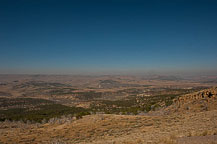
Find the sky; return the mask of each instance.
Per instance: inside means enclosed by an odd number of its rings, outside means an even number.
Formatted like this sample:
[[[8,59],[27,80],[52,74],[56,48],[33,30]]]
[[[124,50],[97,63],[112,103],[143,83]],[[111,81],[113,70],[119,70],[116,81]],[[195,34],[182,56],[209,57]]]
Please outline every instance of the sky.
[[[183,73],[187,72],[198,73],[213,73],[217,74],[217,0],[211,0],[134,0],[0,0],[0,74],[89,74],[98,73],[107,74],[112,73],[116,74],[121,73],[150,73],[154,72],[165,73]]]

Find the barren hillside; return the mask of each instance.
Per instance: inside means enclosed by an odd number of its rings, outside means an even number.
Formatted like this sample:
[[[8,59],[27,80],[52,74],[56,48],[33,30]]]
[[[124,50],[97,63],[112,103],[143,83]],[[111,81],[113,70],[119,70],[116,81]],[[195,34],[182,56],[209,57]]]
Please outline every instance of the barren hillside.
[[[170,106],[157,112],[151,112],[146,115],[141,116],[129,115],[99,114],[89,115],[77,120],[64,117],[49,122],[44,124],[27,124],[16,122],[2,122],[0,125],[0,141],[3,143],[73,143],[116,143],[154,143],[183,143],[192,144],[217,143],[217,109],[216,100],[217,88],[213,88],[211,89],[203,90],[199,92],[181,96],[174,100],[174,103]]]

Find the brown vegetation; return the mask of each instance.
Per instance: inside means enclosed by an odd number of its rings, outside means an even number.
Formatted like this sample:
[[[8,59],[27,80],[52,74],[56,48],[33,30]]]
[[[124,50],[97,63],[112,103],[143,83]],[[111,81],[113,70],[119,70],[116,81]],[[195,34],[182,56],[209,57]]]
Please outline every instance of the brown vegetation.
[[[9,110],[12,108],[25,108],[30,116],[36,116],[38,119],[38,115],[32,115],[31,111],[37,110],[37,114],[41,116],[46,116],[48,119],[43,120],[39,123],[31,121],[10,121],[6,120],[0,123],[0,143],[54,143],[52,144],[61,143],[77,143],[86,144],[90,143],[97,144],[105,143],[110,144],[114,143],[133,144],[137,143],[140,144],[156,144],[160,143],[165,144],[180,144],[184,143],[189,144],[213,144],[217,142],[217,88],[206,89],[196,92],[208,84],[192,83],[168,80],[161,77],[162,80],[139,80],[135,78],[125,77],[88,78],[91,84],[89,86],[84,79],[74,85],[68,81],[63,77],[59,77],[65,82],[53,81],[51,77],[46,77],[46,82],[42,82],[41,75],[36,78],[41,82],[33,82],[34,77],[29,78],[29,80],[24,79],[20,79],[15,82],[5,81],[5,84],[0,86],[2,104],[0,105],[1,110]],[[104,111],[93,111],[92,107],[94,103],[95,108],[110,108],[113,114],[99,114]],[[140,110],[139,113],[119,113],[116,115],[114,110],[124,110]],[[146,106],[147,103],[151,112],[141,111],[142,106]],[[87,109],[68,106],[75,106],[89,104],[84,106]],[[92,112],[89,115],[83,114],[85,112]],[[41,111],[37,108],[46,108]],[[72,82],[79,81],[76,78]],[[32,98],[38,98],[35,102]],[[103,84],[100,88],[98,84]],[[6,94],[10,92],[10,96]]]

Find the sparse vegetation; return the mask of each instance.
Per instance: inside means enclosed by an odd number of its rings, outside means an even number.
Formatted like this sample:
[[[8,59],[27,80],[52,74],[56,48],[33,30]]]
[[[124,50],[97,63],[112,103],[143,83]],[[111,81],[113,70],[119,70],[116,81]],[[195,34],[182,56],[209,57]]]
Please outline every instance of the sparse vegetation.
[[[0,99],[0,127],[1,131],[0,140],[6,143],[47,143],[51,142],[66,143],[125,143],[157,143],[160,138],[162,143],[175,143],[179,141],[180,137],[185,139],[190,138],[201,137],[205,139],[216,134],[216,127],[213,127],[216,116],[216,112],[210,110],[215,110],[216,104],[214,101],[215,95],[214,91],[204,91],[203,94],[197,92],[192,95],[184,95],[205,88],[203,87],[195,87],[163,86],[167,81],[163,79],[162,86],[156,85],[150,81],[150,85],[141,81],[129,80],[125,80],[113,78],[105,78],[104,80],[84,81],[83,84],[76,80],[79,84],[65,84],[62,80],[61,83],[55,81],[49,82],[41,81],[40,76],[37,76],[37,81],[28,80],[9,83],[1,86]],[[198,108],[201,113],[197,113]]]
[[[51,118],[57,117],[61,117],[63,115],[70,115],[68,114],[74,115],[78,118],[82,118],[82,116],[90,114],[87,109],[75,107],[70,107],[58,104],[46,104],[48,105],[43,105],[37,106],[32,110],[31,110],[27,108],[16,108],[5,110],[0,110],[0,121],[4,121],[6,120],[13,121],[17,121],[21,120],[25,122],[29,121],[34,122],[42,122],[42,120],[48,121]]]
[[[158,109],[161,107],[166,107],[172,104],[173,103],[173,99],[180,95],[176,94],[169,94],[167,95],[159,95],[143,97],[131,96],[127,98],[124,100],[109,101],[109,100],[98,101],[94,103],[91,105],[91,109],[94,111],[101,111],[107,113],[111,113],[120,114],[118,113],[127,114],[137,114],[140,112],[148,112],[152,110],[154,110],[153,111]]]

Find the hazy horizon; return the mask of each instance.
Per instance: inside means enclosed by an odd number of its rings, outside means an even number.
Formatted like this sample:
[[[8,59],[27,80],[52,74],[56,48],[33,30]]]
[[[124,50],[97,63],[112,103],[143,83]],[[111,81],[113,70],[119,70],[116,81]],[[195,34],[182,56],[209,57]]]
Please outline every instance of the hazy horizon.
[[[116,76],[120,75],[131,76],[152,76],[156,75],[161,76],[159,75],[166,76],[179,76],[183,77],[190,76],[217,76],[217,72],[215,71],[181,71],[183,70],[175,71],[163,71],[157,70],[135,71],[111,71],[105,70],[107,71],[97,71],[99,72],[93,71],[80,71],[56,72],[58,71],[52,72],[44,72],[40,71],[40,72],[35,71],[29,72],[8,72],[1,72],[0,75],[62,75],[83,76],[102,76],[111,75]]]
[[[89,75],[112,74],[131,74],[135,75],[150,74],[183,75],[217,75],[217,1],[210,0],[204,1],[191,0],[187,1],[175,0],[176,1],[167,0],[163,2],[159,0],[150,1],[132,0],[101,1],[97,0],[90,1],[86,0],[78,1],[42,0],[34,1],[22,0],[18,1],[14,0],[0,1],[0,74],[75,74]]]

